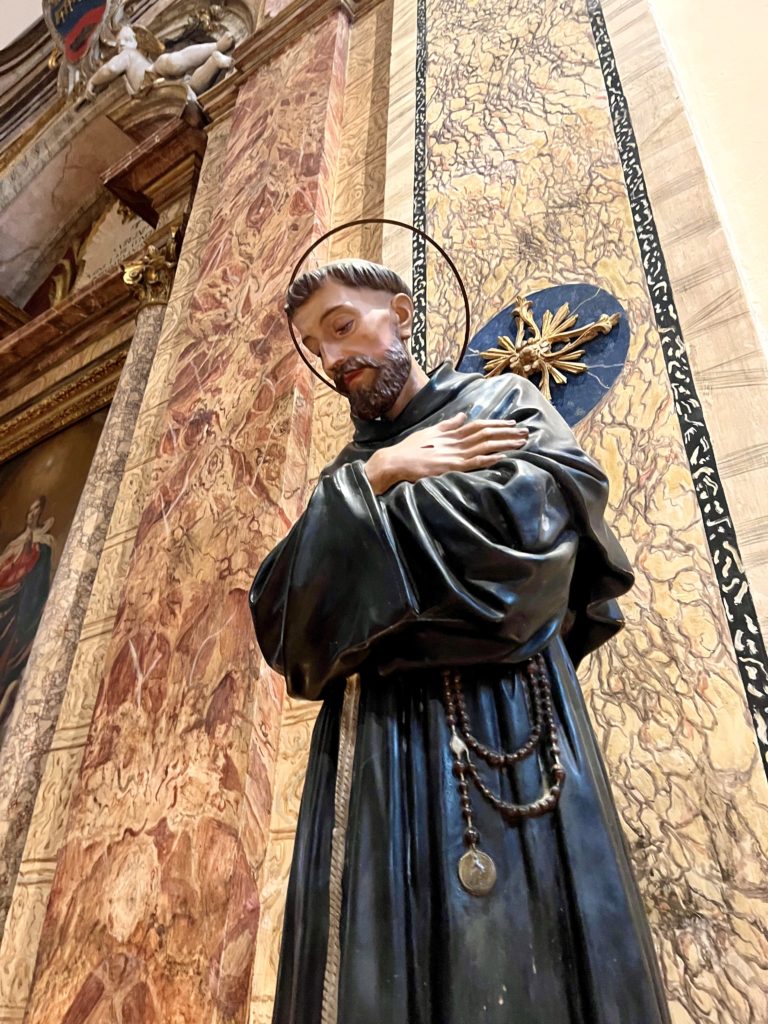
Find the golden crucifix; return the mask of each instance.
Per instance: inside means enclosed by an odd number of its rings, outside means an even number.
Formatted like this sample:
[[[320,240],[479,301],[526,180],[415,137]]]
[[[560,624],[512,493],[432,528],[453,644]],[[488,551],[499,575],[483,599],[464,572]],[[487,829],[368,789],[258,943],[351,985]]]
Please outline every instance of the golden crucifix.
[[[600,335],[607,335],[619,322],[620,314],[603,315],[592,323],[573,329],[579,314],[572,314],[566,302],[554,314],[549,310],[545,311],[540,329],[531,313],[532,303],[519,295],[515,301],[514,316],[517,322],[517,333],[514,342],[507,336],[500,336],[498,340],[500,347],[488,349],[480,354],[485,361],[484,375],[490,377],[505,372],[512,372],[528,378],[537,372],[541,374],[540,388],[546,398],[551,401],[550,379],[559,384],[567,383],[565,373],[580,374],[586,372],[588,365],[579,361],[585,352],[580,346]],[[552,347],[556,344],[563,345],[556,352]]]

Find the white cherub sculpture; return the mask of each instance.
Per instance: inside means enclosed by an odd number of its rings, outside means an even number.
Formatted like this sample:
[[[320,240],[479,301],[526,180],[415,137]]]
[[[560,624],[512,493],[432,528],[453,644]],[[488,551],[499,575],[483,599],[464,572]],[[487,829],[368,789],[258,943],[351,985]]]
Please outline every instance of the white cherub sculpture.
[[[119,29],[116,39],[118,52],[89,78],[85,91],[86,98],[93,99],[97,90],[123,75],[128,96],[134,97],[147,93],[150,89],[166,82],[181,82],[186,85],[189,100],[195,101],[198,95],[210,86],[220,70],[232,68],[235,60],[226,53],[235,43],[234,37],[226,32],[218,41],[191,45],[178,51],[166,52],[162,43],[148,30],[141,26],[132,27],[126,24]]]

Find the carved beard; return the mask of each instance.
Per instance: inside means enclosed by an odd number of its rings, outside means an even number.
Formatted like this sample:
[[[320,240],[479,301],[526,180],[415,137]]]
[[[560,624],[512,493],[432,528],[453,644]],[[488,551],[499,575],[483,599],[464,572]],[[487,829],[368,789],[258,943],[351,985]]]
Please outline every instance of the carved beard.
[[[409,377],[413,359],[399,338],[395,338],[386,356],[381,360],[362,355],[350,357],[333,370],[333,380],[338,390],[349,399],[352,417],[367,420],[377,419],[391,409]],[[373,383],[367,388],[357,387],[348,392],[344,380],[344,376],[354,370],[371,367],[377,370]]]

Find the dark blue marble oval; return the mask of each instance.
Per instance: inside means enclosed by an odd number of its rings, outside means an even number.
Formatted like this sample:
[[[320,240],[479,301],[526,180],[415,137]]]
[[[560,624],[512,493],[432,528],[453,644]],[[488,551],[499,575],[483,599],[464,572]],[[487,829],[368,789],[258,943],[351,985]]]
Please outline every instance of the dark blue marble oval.
[[[540,325],[545,310],[555,311],[564,303],[568,303],[571,313],[578,313],[577,328],[598,319],[603,314],[621,313],[621,319],[608,335],[600,335],[585,344],[582,360],[588,367],[587,372],[579,375],[567,374],[567,384],[551,384],[552,404],[572,427],[592,410],[607,393],[619,375],[626,359],[629,345],[629,324],[625,310],[610,293],[593,285],[583,284],[553,286],[528,295],[536,322]],[[513,315],[514,303],[490,319],[472,338],[458,369],[465,373],[482,372],[485,364],[479,353],[497,346],[500,334],[515,338],[516,322]],[[538,385],[541,375],[535,375],[530,379]]]

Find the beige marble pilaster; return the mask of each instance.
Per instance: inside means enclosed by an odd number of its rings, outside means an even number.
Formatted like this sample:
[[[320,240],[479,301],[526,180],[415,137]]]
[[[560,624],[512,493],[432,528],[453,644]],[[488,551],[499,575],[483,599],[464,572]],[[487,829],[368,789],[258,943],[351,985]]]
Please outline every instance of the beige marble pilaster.
[[[133,338],[88,475],[47,602],[0,753],[0,922],[4,925],[10,909],[35,804],[50,754],[52,770],[62,756],[74,769],[82,749],[71,736],[54,736],[109,526],[165,313],[165,304],[157,301],[139,308]],[[0,945],[0,1020],[20,1019],[23,1008],[24,979],[31,972],[19,970],[18,953],[34,953],[34,927],[20,928],[20,921],[12,917],[12,927]],[[21,888],[26,889],[31,878],[40,883],[51,876],[52,863],[41,857],[21,879]],[[17,909],[30,910],[23,893]],[[38,906],[43,895],[40,890],[32,906]]]
[[[202,172],[173,283],[173,294],[163,313],[162,329],[139,410],[133,440],[118,483],[119,489],[92,587],[50,748],[43,770],[0,951],[0,1024],[22,1021],[31,987],[34,965],[58,855],[65,838],[72,795],[78,775],[117,608],[121,584],[126,576],[143,502],[153,477],[153,463],[148,454],[148,446],[154,442],[169,396],[171,367],[183,340],[175,329],[194,292],[198,268],[213,213],[219,161],[228,126],[224,122],[211,131]],[[161,315],[147,312],[147,319]]]
[[[261,897],[281,689],[258,655],[247,605],[247,590],[256,565],[297,514],[306,480],[312,393],[283,326],[279,301],[296,254],[329,219],[334,186],[348,34],[347,16],[334,10],[317,29],[280,53],[242,86],[217,164],[211,217],[194,274],[183,280],[184,302],[174,292],[148,389],[157,406],[144,405],[124,481],[140,471],[139,494],[121,493],[112,522],[134,532],[125,584],[115,596],[116,615],[82,636],[78,654],[109,631],[103,670],[97,669],[95,706],[53,876],[25,1020],[31,1024],[108,1019],[134,1022],[244,1020]]]
[[[134,336],[49,595],[0,753],[0,925],[4,924],[45,759],[54,730],[122,474],[163,319],[164,305],[151,305],[138,311]]]

